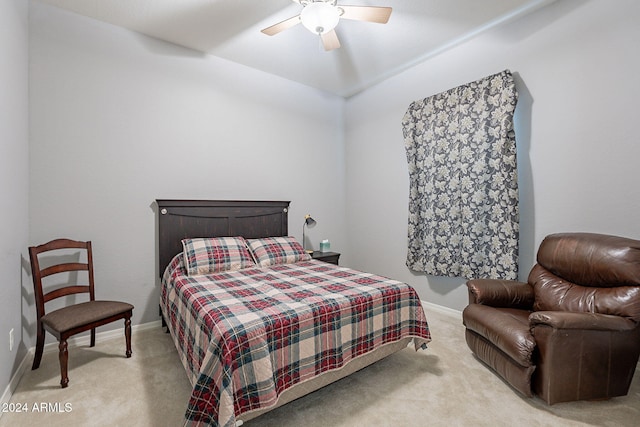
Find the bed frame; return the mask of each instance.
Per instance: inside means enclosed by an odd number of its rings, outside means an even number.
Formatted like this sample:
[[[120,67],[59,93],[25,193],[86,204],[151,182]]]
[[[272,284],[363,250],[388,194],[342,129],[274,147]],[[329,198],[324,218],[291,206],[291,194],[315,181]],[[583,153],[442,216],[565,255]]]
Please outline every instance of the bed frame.
[[[185,238],[240,236],[247,238],[257,238],[277,236],[286,236],[288,232],[288,213],[290,201],[248,201],[172,200],[161,199],[156,201],[158,206],[158,228],[159,272],[160,278],[174,256],[183,251],[181,241]],[[355,359],[341,369],[327,372],[306,382],[295,385],[280,395],[278,402],[275,406],[243,414],[238,417],[237,426],[241,425],[243,421],[247,421],[343,378],[371,364],[407,347],[412,339],[408,338],[401,341],[381,347],[377,350]]]
[[[242,236],[248,239],[278,236],[286,236],[288,232],[288,219],[289,201],[231,201],[209,200],[171,200],[161,199],[156,201],[158,208],[158,224],[159,276],[162,277],[164,271],[175,255],[182,252],[182,239],[189,238]]]

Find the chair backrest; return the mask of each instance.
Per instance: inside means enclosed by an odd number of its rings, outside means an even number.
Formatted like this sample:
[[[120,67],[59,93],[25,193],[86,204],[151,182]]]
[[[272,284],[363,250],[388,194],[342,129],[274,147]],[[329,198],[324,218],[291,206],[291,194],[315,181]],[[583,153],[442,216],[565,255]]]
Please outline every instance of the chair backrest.
[[[38,319],[45,314],[45,303],[60,297],[81,293],[88,293],[91,301],[95,299],[91,241],[78,241],[67,239],[57,239],[38,246],[29,247],[29,251]],[[45,293],[43,287],[43,278],[58,274],[69,273],[79,271],[87,271],[87,284],[70,283],[58,285],[52,290]],[[86,252],[86,262],[70,261],[68,257],[72,249],[78,249],[82,252]],[[47,262],[45,267],[41,267],[39,257],[50,255],[54,258],[58,258],[58,262]],[[55,254],[51,251],[60,251]],[[79,259],[83,259],[81,253]],[[63,254],[62,250],[66,250]]]
[[[529,282],[534,288],[535,301],[534,306],[535,312],[544,310],[586,312],[617,315],[631,318],[640,323],[640,241],[621,237],[590,233],[564,233],[547,236],[540,245],[537,255],[537,264],[532,270],[529,276]]]

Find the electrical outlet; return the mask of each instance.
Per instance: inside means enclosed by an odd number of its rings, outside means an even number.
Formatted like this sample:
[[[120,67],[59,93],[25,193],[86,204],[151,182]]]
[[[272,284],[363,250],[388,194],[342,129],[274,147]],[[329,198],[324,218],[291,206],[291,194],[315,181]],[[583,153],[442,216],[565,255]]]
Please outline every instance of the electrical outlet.
[[[14,340],[14,329],[12,328],[9,332],[9,351],[11,351],[13,350]]]

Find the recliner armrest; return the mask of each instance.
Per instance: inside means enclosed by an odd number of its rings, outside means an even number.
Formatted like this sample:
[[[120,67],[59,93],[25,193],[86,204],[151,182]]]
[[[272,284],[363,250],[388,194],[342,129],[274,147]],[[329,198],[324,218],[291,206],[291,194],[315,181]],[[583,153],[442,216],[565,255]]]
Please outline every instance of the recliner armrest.
[[[603,399],[627,394],[640,355],[640,326],[631,318],[613,315],[584,312],[539,311],[529,314],[529,324],[537,346],[536,374],[533,381],[534,393],[550,404],[567,401],[580,400]]]
[[[473,279],[466,282],[468,288],[470,304],[481,304],[496,307],[504,307],[530,310],[534,302],[534,294],[533,287],[527,283],[509,280],[489,279]]]
[[[557,329],[573,329],[590,330],[613,331],[628,331],[636,328],[639,325],[631,319],[619,316],[595,313],[591,313],[552,311],[538,311],[530,314],[529,319],[531,327],[542,325],[548,326]]]

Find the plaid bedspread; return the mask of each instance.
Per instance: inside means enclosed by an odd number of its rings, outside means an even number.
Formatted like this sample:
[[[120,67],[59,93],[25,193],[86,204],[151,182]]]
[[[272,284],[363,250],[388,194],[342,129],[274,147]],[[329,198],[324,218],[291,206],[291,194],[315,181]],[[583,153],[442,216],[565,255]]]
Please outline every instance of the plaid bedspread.
[[[234,426],[236,417],[246,412],[275,405],[281,393],[292,386],[328,371],[341,368],[351,360],[365,354],[382,345],[413,336],[416,349],[425,348],[431,337],[420,301],[414,289],[400,282],[314,260],[265,268],[251,268],[230,272],[192,277],[186,276],[181,256],[177,256],[166,270],[162,281],[161,306],[183,364],[194,387],[185,416],[187,426]]]

